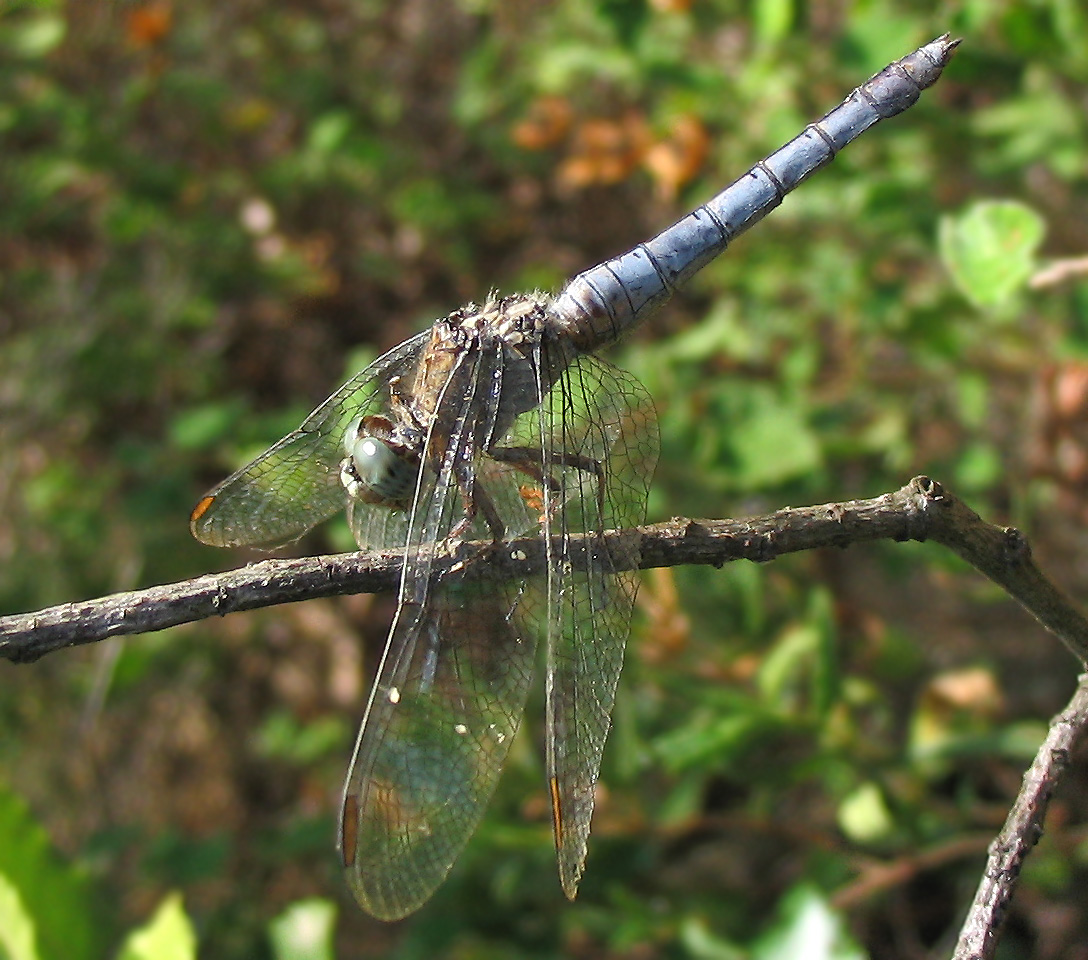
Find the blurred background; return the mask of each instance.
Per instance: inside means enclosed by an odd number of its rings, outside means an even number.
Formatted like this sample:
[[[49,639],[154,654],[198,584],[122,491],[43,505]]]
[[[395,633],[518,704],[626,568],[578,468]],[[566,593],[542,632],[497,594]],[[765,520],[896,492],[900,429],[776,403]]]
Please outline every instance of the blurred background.
[[[658,406],[664,441],[649,518],[743,516],[795,505],[878,495],[927,472],[994,522],[1022,527],[1045,571],[1076,598],[1088,593],[1088,284],[1088,18],[1075,0],[924,2],[735,0],[396,0],[0,1],[0,614],[224,570],[257,557],[202,547],[188,536],[187,512],[207,488],[285,433],[347,377],[410,334],[488,290],[546,289],[651,235],[721,188],[884,65],[947,30],[965,39],[945,77],[910,112],[868,133],[733,247],[612,359],[644,380]],[[115,957],[131,930],[127,953],[193,933],[204,958],[598,958],[945,957],[1024,768],[1075,683],[1077,662],[1001,592],[935,546],[909,542],[645,575],[615,714],[580,897],[568,905],[556,879],[542,756],[542,695],[535,693],[491,810],[445,885],[419,914],[390,926],[354,907],[332,846],[342,777],[394,599],[364,595],[269,609],[53,655],[30,667],[0,663],[0,865],[8,922],[35,922],[41,960]],[[1079,751],[1006,925],[1003,957],[1088,958],[1088,750]],[[299,555],[352,548],[340,519],[293,546]]]

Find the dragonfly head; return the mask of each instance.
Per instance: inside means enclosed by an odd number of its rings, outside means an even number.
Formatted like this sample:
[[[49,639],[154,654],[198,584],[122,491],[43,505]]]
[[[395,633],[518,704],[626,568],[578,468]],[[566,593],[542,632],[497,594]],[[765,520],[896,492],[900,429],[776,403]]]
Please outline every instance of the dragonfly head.
[[[419,457],[415,445],[397,436],[398,432],[387,418],[379,416],[358,417],[349,424],[344,436],[344,450],[346,455],[340,463],[340,479],[349,496],[363,502],[402,508],[409,506],[415,489],[419,471]]]

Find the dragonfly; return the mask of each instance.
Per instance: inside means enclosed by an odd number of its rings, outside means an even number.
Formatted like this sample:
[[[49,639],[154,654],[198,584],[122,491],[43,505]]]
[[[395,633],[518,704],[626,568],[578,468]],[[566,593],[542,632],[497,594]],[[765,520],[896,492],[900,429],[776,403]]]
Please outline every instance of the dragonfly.
[[[296,429],[209,492],[190,514],[193,536],[210,545],[270,547],[290,542],[343,509],[360,550],[398,549],[403,556],[396,611],[364,713],[345,782],[337,847],[348,884],[360,905],[378,919],[397,920],[422,906],[440,885],[481,820],[520,724],[541,641],[544,645],[546,774],[561,888],[573,900],[584,868],[597,782],[635,600],[637,559],[611,553],[603,534],[642,523],[659,444],[653,405],[639,381],[596,356],[661,307],[677,289],[844,147],[879,121],[906,111],[940,76],[959,42],[944,35],[883,69],[828,113],[699,208],[644,244],[578,275],[557,295],[490,295],[482,304],[468,303],[387,353],[339,388]],[[543,570],[522,577],[490,574],[489,550],[510,549],[517,538],[532,535],[543,543]],[[469,562],[447,563],[452,547],[472,540],[485,545]]]

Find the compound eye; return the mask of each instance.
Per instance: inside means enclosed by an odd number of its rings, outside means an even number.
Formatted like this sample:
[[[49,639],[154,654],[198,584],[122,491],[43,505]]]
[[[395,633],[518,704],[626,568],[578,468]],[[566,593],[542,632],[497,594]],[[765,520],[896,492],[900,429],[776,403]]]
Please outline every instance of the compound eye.
[[[364,435],[356,440],[350,452],[359,479],[368,486],[374,488],[380,487],[390,476],[396,473],[397,467],[401,462],[386,443]]]
[[[353,497],[364,501],[392,504],[403,504],[410,499],[415,487],[416,471],[412,464],[399,455],[386,443],[361,431],[359,422],[352,422],[345,435],[345,448],[351,468],[345,483]]]

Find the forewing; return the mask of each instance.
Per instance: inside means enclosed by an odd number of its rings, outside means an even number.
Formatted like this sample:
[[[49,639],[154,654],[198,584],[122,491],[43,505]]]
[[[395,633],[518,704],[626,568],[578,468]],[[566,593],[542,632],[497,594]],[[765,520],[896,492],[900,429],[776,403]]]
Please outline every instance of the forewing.
[[[629,629],[638,581],[631,573],[621,573],[631,559],[608,553],[599,534],[608,529],[634,526],[644,521],[648,491],[659,448],[654,406],[641,384],[633,377],[589,355],[571,365],[540,406],[551,475],[562,478],[548,533],[562,545],[550,555],[546,604],[538,609],[547,616],[546,719],[547,761],[560,880],[567,897],[574,898],[584,865],[597,781]],[[604,469],[599,497],[597,476],[562,466],[561,458],[587,457],[598,460]],[[591,537],[584,570],[570,564],[570,536],[582,532]]]
[[[357,416],[378,412],[388,404],[390,378],[409,377],[430,334],[428,330],[395,347],[349,381],[308,416],[302,425],[210,491],[194,509],[190,523],[195,538],[215,546],[275,546],[292,541],[345,506],[347,496],[339,477],[339,464],[344,455],[343,436],[348,425]]]
[[[474,439],[486,434],[500,357],[488,352],[463,356],[449,382],[468,386],[459,396],[444,396],[438,406],[441,412],[428,443],[442,446],[437,469],[422,471],[406,538],[408,545],[396,615],[360,731],[346,785],[341,820],[340,847],[347,880],[360,904],[380,919],[396,919],[423,905],[441,882],[476,827],[492,793],[520,721],[532,673],[536,637],[521,630],[516,613],[524,592],[519,584],[480,586],[441,566],[441,545],[464,512],[456,465],[470,458]]]

